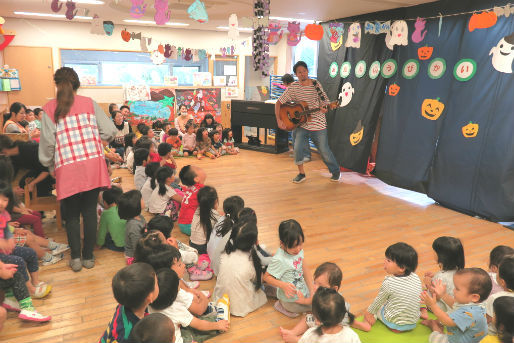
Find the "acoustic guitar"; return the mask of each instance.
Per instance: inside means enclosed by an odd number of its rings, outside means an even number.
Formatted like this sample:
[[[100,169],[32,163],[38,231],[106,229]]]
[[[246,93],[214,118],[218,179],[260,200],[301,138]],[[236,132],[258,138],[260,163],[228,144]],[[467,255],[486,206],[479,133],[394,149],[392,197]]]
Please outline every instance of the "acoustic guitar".
[[[320,110],[323,107],[319,107],[314,109],[309,109],[307,102],[287,102],[280,106],[279,116],[285,126],[286,130],[290,131],[303,124],[307,122],[310,115]],[[340,104],[340,100],[334,101],[325,106],[329,109],[333,109],[337,108]]]

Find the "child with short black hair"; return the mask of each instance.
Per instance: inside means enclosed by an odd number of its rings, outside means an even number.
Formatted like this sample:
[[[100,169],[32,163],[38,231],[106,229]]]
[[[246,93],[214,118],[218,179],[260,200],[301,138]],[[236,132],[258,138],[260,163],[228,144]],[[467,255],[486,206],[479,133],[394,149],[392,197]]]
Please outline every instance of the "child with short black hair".
[[[175,327],[175,325],[170,318],[160,313],[153,313],[146,316],[139,321],[137,323],[132,330],[129,339],[130,343],[175,343],[175,332],[180,332],[180,329]]]
[[[207,176],[202,168],[196,166],[186,165],[180,170],[179,177],[184,186],[183,190],[184,194],[179,214],[178,221],[181,232],[187,235],[191,235],[191,225],[194,214],[198,206],[198,202],[197,195],[199,190],[204,187],[204,184]]]
[[[454,237],[442,236],[434,240],[432,247],[437,257],[437,262],[441,270],[435,274],[431,272],[426,272],[424,282],[430,294],[437,293],[434,287],[435,282],[441,280],[446,290],[442,298],[438,298],[438,304],[440,308],[447,312],[452,308],[454,303],[453,294],[454,287],[453,282],[453,277],[456,271],[464,268],[465,262],[464,249],[460,239]],[[427,319],[428,317],[423,314],[422,318]],[[422,309],[422,313],[426,311],[426,309]]]
[[[180,275],[174,270],[164,268],[159,270],[157,276],[161,292],[159,296],[151,305],[150,310],[153,313],[157,312],[168,316],[176,326],[175,336],[176,338],[176,343],[183,343],[182,331],[177,329],[179,325],[183,328],[191,327],[201,331],[209,331],[214,330],[227,331],[229,327],[229,322],[225,320],[217,321],[209,321],[196,317],[190,312],[188,304],[193,301],[192,294],[183,291],[180,287]]]
[[[219,157],[227,153],[226,152],[223,148],[224,147],[221,141],[221,135],[218,131],[214,130],[209,133],[209,135],[212,144],[211,151],[216,157]]]
[[[149,154],[149,150],[142,148],[137,148],[134,153],[134,185],[139,192],[142,188],[147,178],[145,173],[145,169],[146,165],[150,162]]]
[[[487,321],[489,325],[489,334],[496,334],[496,328],[492,320],[494,315],[493,304],[496,299],[503,296],[514,297],[514,255],[509,255],[504,257],[499,266],[497,278],[498,283],[502,287],[502,291],[498,292],[493,295],[490,295],[485,304],[486,309]]]
[[[197,197],[198,203],[199,204],[193,216],[191,227],[190,246],[196,249],[199,254],[207,254],[207,243],[214,226],[221,217],[221,215],[217,212],[218,204],[218,197],[215,188],[208,186],[206,186],[199,190]]]
[[[167,143],[160,143],[158,147],[158,152],[160,159],[160,163],[161,167],[166,166],[172,169],[176,169],[177,165],[172,153],[172,148],[171,144]]]
[[[169,130],[172,129],[172,124],[168,121],[166,120],[162,122],[162,127],[161,132],[159,138],[159,142],[161,143],[166,142],[168,137],[169,137]]]
[[[118,271],[113,278],[112,283],[112,288],[114,296],[119,305],[117,307],[112,319],[109,324],[106,330],[98,342],[105,343],[112,342],[123,343],[128,342],[128,339],[134,325],[145,316],[147,307],[151,303],[156,299],[159,294],[159,287],[154,269],[149,265],[145,263],[134,263]]]
[[[170,168],[167,166],[162,166],[155,172],[155,177],[151,179],[151,186],[153,190],[149,200],[148,209],[150,213],[169,216],[174,221],[178,220],[178,215],[183,196],[173,188],[171,186],[174,181],[174,174],[175,170]]]
[[[456,304],[453,310],[447,313],[438,306],[436,295],[431,295],[426,291],[422,293],[421,297],[424,302],[437,318],[437,320],[425,320],[421,322],[431,328],[433,332],[429,336],[429,343],[457,342],[478,343],[487,333],[487,322],[485,314],[485,310],[480,303],[486,300],[490,293],[492,286],[491,280],[487,272],[480,268],[465,268],[459,270],[455,273],[453,282],[455,286],[454,297]],[[444,326],[445,326],[448,333],[444,335]]]
[[[316,321],[317,326],[307,330],[299,340],[300,343],[310,343],[314,342],[333,343],[361,343],[360,338],[349,326],[342,324],[343,318],[348,315],[350,323],[353,323],[354,317],[345,307],[345,300],[336,290],[329,288],[319,287],[315,293],[312,300],[312,307],[313,315]]]
[[[263,278],[265,282],[277,288],[277,301],[274,306],[276,310],[292,318],[297,317],[299,313],[310,311],[313,292],[313,279],[304,257],[303,245],[305,238],[300,224],[295,219],[289,219],[280,223],[279,228],[279,233],[280,247],[272,259]]]
[[[493,304],[494,314],[494,318],[495,330],[498,334],[498,336],[488,333],[490,334],[480,341],[480,343],[510,343],[514,342],[514,297],[502,296],[495,299]]]
[[[128,169],[131,173],[134,173],[134,146],[137,140],[137,138],[135,134],[131,132],[124,136],[124,141],[125,153],[124,158],[126,165]]]
[[[171,128],[168,132],[168,136],[165,142],[171,145],[172,149],[171,152],[173,156],[183,156],[182,143],[181,139],[179,137],[178,130],[175,128]]]
[[[117,203],[123,193],[122,189],[113,185],[111,188],[104,191],[102,195],[103,200],[104,210],[100,217],[99,230],[97,236],[97,245],[101,247],[105,246],[107,248],[114,251],[124,251],[125,241],[125,232],[126,220],[119,218]]]
[[[210,157],[208,158],[214,159],[217,157],[211,152],[212,148],[212,142],[210,138],[209,137],[209,131],[204,127],[200,127],[197,132],[196,135],[197,159],[201,159],[205,156]]]
[[[231,128],[225,128],[222,132],[222,140],[226,150],[228,154],[234,155],[239,153],[239,148],[235,146],[235,142],[233,136],[233,132]]]
[[[147,178],[141,190],[142,197],[145,205],[145,209],[148,210],[149,203],[151,195],[153,191],[153,189],[151,185],[152,181],[152,179],[155,179],[155,175],[157,171],[160,167],[160,163],[158,162],[151,162],[146,165],[145,169],[145,173],[147,177]]]
[[[141,238],[146,226],[146,222],[144,218],[141,214],[142,208],[144,207],[141,192],[137,190],[131,190],[121,195],[118,201],[118,212],[120,219],[124,219],[127,220],[125,228],[125,256],[127,264],[132,264],[134,260],[134,251],[139,240]]]
[[[503,291],[503,288],[498,284],[497,277],[499,266],[504,258],[508,255],[514,255],[514,248],[507,246],[503,245],[499,245],[492,249],[490,253],[489,262],[489,270],[490,270],[489,274],[492,280],[493,286],[491,293],[492,295],[498,292]]]
[[[385,252],[384,268],[388,275],[385,278],[377,296],[365,313],[363,322],[355,321],[353,327],[360,329],[364,331],[369,331],[378,317],[392,332],[400,332],[409,331],[414,329],[420,317],[420,302],[419,297],[422,291],[422,286],[421,281],[415,273],[418,263],[418,255],[414,248],[404,242],[399,242],[388,247]]]
[[[187,157],[188,156],[192,156],[197,154],[196,145],[196,135],[194,131],[194,123],[192,122],[187,122],[185,126],[186,132],[182,137],[182,146],[183,156]]]
[[[215,130],[217,123],[214,118],[214,116],[210,113],[206,113],[201,123],[200,124],[200,128],[206,128],[208,132],[211,132],[213,130]]]

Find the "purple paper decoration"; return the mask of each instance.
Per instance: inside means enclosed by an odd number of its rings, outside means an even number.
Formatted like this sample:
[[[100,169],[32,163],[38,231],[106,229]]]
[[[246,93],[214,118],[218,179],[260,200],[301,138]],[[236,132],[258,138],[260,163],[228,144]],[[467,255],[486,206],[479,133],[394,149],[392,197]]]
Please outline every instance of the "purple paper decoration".
[[[164,25],[169,21],[171,16],[171,12],[169,9],[168,0],[155,0],[154,5],[154,7],[156,11],[154,18],[155,21],[157,25]]]
[[[288,35],[287,40],[287,44],[290,46],[295,46],[300,42],[302,33],[301,34],[300,23],[298,22],[293,21],[288,23],[288,27],[287,28],[289,32]]]
[[[253,65],[255,71],[261,71],[262,76],[269,76],[269,59],[268,26],[260,25],[254,28],[252,40],[253,48]],[[270,0],[255,0],[254,5],[254,16],[259,19],[269,17],[270,11],[269,7],[270,5]]]
[[[146,11],[147,4],[144,3],[144,0],[131,0],[132,4],[130,12],[130,15],[135,18],[139,18],[143,17]]]
[[[63,4],[58,2],[60,1],[58,0],[52,0],[51,5],[51,9],[52,11],[57,13],[58,12],[61,10]]]
[[[77,14],[78,10],[76,10],[76,5],[72,0],[71,2],[70,0],[66,2],[66,6],[67,8],[66,13],[65,15],[68,20],[72,20],[75,16]]]

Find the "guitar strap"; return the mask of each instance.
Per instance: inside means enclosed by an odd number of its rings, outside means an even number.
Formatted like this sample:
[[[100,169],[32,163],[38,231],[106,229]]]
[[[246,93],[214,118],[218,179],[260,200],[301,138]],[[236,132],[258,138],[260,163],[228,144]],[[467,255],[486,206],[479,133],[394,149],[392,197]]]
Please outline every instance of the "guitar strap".
[[[318,94],[319,100],[320,98],[320,103],[325,103],[326,99],[321,90],[317,81],[318,80],[312,80],[313,85],[315,88]]]

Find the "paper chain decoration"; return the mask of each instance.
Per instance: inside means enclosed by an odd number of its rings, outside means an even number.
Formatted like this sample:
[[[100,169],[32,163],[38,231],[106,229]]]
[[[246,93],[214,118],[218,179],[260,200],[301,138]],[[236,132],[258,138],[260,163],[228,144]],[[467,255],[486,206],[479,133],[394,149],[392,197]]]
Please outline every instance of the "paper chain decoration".
[[[270,0],[255,0],[254,5],[254,15],[260,25],[258,27],[254,28],[252,40],[253,44],[253,65],[255,71],[261,71],[262,76],[269,76],[269,54],[268,33],[268,29],[270,9]]]

